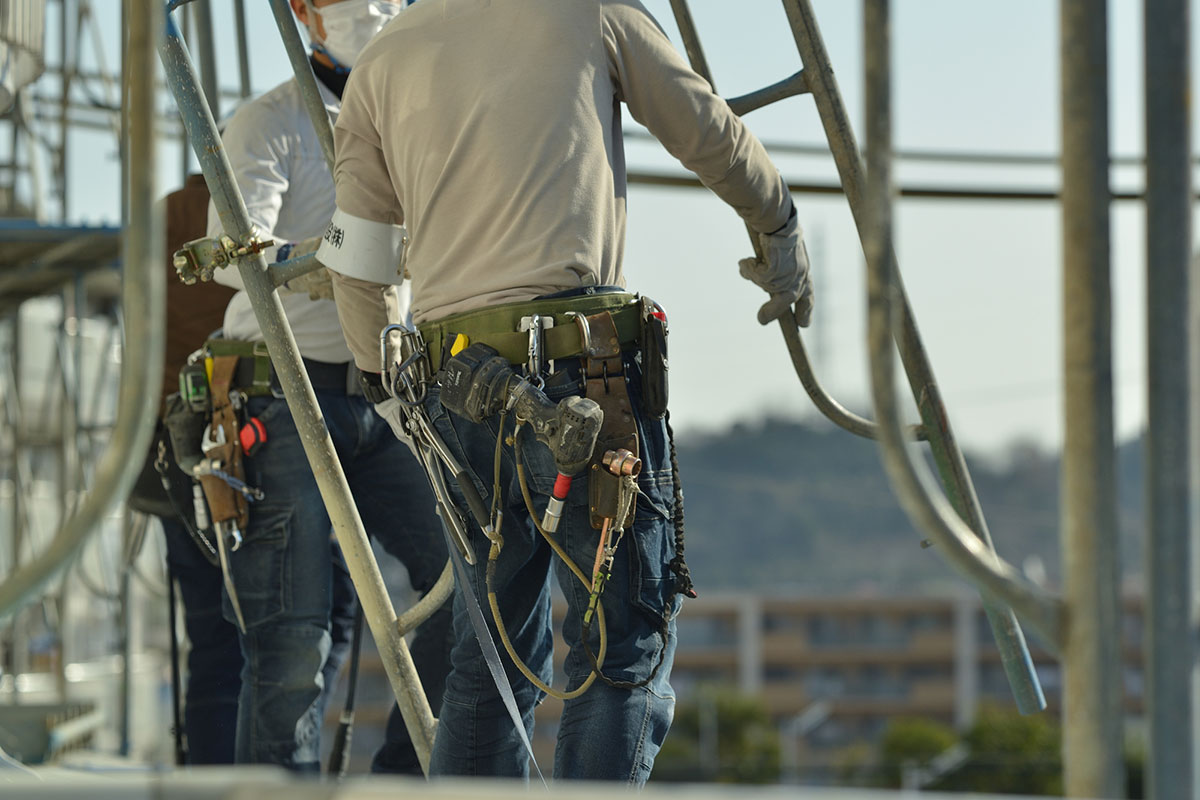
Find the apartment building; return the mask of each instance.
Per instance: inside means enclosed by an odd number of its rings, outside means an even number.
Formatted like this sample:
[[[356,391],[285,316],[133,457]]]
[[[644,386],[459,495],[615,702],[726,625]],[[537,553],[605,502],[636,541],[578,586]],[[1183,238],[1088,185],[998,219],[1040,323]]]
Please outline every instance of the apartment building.
[[[982,704],[1014,707],[1006,676],[978,596],[964,592],[954,596],[866,596],[803,598],[765,597],[747,593],[709,594],[687,602],[678,621],[678,644],[672,682],[681,705],[697,699],[707,687],[730,689],[761,698],[781,731],[785,762],[818,772],[830,769],[847,747],[876,743],[891,718],[924,716],[965,730]],[[1142,604],[1139,597],[1126,599],[1121,623],[1126,713],[1138,719],[1143,711],[1142,642]],[[390,692],[381,669],[372,665],[359,704],[359,723],[367,729],[382,723]],[[1060,664],[1032,637],[1028,643],[1048,704],[1047,714],[1057,715],[1062,705]],[[538,709],[534,745],[540,764],[551,764],[561,702],[549,697]],[[375,735],[365,730],[354,741],[364,747]],[[560,602],[554,610],[559,620],[566,611]],[[560,661],[565,649],[560,641],[556,656]],[[561,674],[554,684],[562,688]]]
[[[744,694],[761,697],[784,737],[785,756],[813,766],[830,763],[846,746],[877,742],[889,719],[904,716],[927,717],[965,730],[982,704],[1015,707],[1001,660],[977,595],[784,598],[741,594],[710,594],[687,602],[678,622],[679,640],[672,680],[680,703],[687,703],[706,687],[735,688]],[[1126,711],[1132,717],[1141,716],[1143,704],[1141,598],[1126,600],[1122,628]],[[1059,663],[1032,637],[1028,643],[1049,706],[1046,713],[1057,714],[1061,707],[1061,672]],[[538,747],[551,751],[559,703],[549,699],[539,710]]]

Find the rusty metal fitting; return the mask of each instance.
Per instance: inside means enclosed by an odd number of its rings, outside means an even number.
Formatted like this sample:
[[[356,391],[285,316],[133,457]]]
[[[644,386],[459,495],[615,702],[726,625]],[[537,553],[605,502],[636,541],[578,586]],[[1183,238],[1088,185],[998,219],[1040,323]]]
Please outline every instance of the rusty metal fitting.
[[[620,476],[636,476],[641,472],[642,460],[626,449],[620,449],[606,451],[602,458],[602,463],[612,474]]]

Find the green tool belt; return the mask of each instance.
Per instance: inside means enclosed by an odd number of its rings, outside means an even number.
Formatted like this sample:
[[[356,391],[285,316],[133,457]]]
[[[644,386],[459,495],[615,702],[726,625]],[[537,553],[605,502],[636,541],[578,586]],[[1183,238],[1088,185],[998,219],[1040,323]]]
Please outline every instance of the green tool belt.
[[[538,315],[554,319],[554,325],[544,329],[545,359],[552,360],[580,356],[583,351],[580,329],[573,319],[575,315],[589,315],[607,310],[611,311],[621,348],[638,344],[641,330],[641,307],[635,294],[614,293],[545,299],[506,304],[454,315],[418,326],[427,347],[432,370],[439,371],[446,348],[459,335],[465,336],[469,343],[483,343],[493,348],[512,364],[526,364],[529,352],[529,333],[520,329],[522,318]]]
[[[231,384],[248,396],[263,396],[272,394],[272,366],[265,342],[254,342],[218,338],[206,340],[205,347],[210,357],[236,356],[240,359]]]
[[[235,356],[239,358],[232,380],[232,385],[249,397],[262,396],[282,397],[283,393],[278,377],[264,342],[252,342],[223,339],[210,339],[204,343],[210,357]],[[359,372],[352,362],[329,363],[303,357],[301,361],[314,390],[332,392],[354,396],[362,395],[362,388],[359,382]]]

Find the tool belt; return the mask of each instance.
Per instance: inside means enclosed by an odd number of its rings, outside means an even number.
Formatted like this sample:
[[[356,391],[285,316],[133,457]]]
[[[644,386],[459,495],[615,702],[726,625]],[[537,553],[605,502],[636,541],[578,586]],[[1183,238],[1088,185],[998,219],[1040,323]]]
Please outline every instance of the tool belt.
[[[537,315],[554,319],[554,326],[544,330],[546,360],[583,356],[584,348],[580,330],[573,320],[576,315],[587,316],[611,310],[619,346],[624,349],[638,345],[641,337],[641,312],[638,297],[632,293],[615,292],[610,294],[587,295],[564,298],[550,298],[500,305],[454,315],[418,326],[427,347],[432,369],[436,374],[457,335],[465,336],[470,343],[485,343],[513,364],[525,364],[528,354],[529,334],[519,329],[522,318]]]
[[[542,328],[544,360],[579,358],[586,397],[598,403],[604,414],[589,473],[589,502],[593,527],[600,529],[605,518],[617,519],[623,529],[633,523],[634,507],[619,508],[620,480],[601,463],[606,453],[624,451],[638,457],[639,444],[635,417],[625,378],[623,351],[636,347],[643,347],[643,409],[654,419],[665,414],[666,390],[665,316],[653,301],[625,292],[550,298],[502,305],[456,315],[419,326],[435,373],[446,359],[467,344],[487,344],[512,364],[525,364],[530,351],[530,331],[521,329],[522,321],[537,316],[553,319],[553,325]]]
[[[283,397],[277,374],[268,354],[265,343],[222,339],[211,339],[205,342],[205,347],[214,359],[223,356],[238,356],[238,362],[233,374],[232,386],[250,397],[263,396]],[[336,392],[343,392],[349,396],[362,395],[358,371],[353,362],[333,363],[319,361],[303,357],[302,361],[311,384],[315,390]]]

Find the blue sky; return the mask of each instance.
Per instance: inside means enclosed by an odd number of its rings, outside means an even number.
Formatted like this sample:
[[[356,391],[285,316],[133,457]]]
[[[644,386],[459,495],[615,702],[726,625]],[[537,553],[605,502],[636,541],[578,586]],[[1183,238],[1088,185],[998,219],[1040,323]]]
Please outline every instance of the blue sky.
[[[958,436],[967,447],[999,454],[1016,439],[1056,448],[1061,438],[1059,209],[1054,203],[906,200],[897,206],[897,247],[902,273]],[[777,330],[753,321],[761,293],[737,276],[736,261],[750,252],[743,227],[733,212],[707,192],[631,187],[626,273],[630,286],[664,303],[672,323],[672,414],[679,431],[710,430],[769,414],[813,419]],[[1058,151],[1058,4],[1045,0],[987,3],[956,0],[894,0],[895,143],[899,150],[981,151],[1049,155]],[[862,256],[850,217],[842,198],[804,195],[795,198],[815,262],[817,302],[809,344],[819,360],[818,374],[835,396],[861,411],[867,397]],[[691,0],[692,10],[721,94],[734,96],[783,78],[801,66],[777,0]],[[1139,202],[1113,205],[1113,272],[1118,434],[1133,435],[1144,425],[1144,212]],[[1141,154],[1141,3],[1116,0],[1110,4],[1111,137],[1114,155]],[[112,136],[82,133],[73,144],[71,218],[84,221],[115,220],[117,167]],[[843,0],[813,0],[848,109],[861,130],[861,4]],[[1057,187],[1057,168],[899,163],[896,174],[901,185]],[[819,145],[824,140],[812,101],[802,96],[747,116],[748,124],[764,141]],[[266,4],[248,3],[251,30],[258,32],[250,68],[256,92],[288,78],[287,63]],[[776,160],[788,180],[826,182],[835,178],[830,158],[780,155]],[[628,146],[631,170],[680,171],[657,144],[634,141]],[[181,166],[177,146],[161,147],[159,184],[164,192],[178,184]],[[1114,187],[1132,189],[1142,185],[1139,168],[1114,168]],[[667,0],[645,1],[679,44]],[[232,32],[231,1],[212,0],[218,29]],[[237,87],[232,43],[220,74],[224,87]],[[116,23],[106,19],[110,63],[115,63]]]

